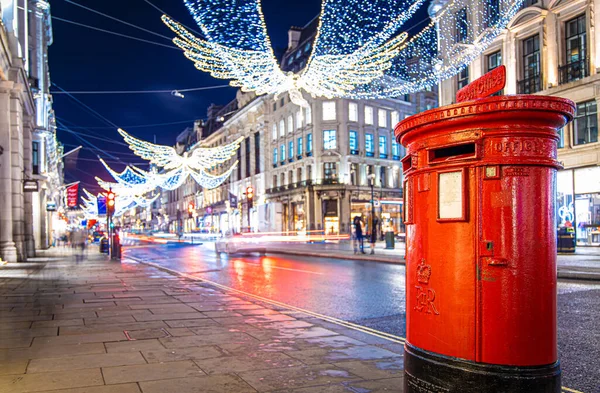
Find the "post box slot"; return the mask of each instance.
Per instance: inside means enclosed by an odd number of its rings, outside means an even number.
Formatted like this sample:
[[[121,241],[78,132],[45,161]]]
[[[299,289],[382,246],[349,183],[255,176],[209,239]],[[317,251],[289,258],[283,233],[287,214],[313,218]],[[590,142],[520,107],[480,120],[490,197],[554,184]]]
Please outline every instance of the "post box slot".
[[[444,147],[433,149],[429,151],[429,162],[432,163],[447,162],[447,161],[463,159],[476,158],[476,145],[473,141],[472,143],[468,143]]]

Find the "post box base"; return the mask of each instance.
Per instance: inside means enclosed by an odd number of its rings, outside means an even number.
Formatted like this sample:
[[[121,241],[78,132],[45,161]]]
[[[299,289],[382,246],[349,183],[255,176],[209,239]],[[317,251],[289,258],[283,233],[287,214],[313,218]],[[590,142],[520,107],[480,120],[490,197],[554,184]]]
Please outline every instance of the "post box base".
[[[455,392],[470,393],[526,392],[531,393],[561,393],[561,372],[559,362],[549,365],[530,367],[523,367],[507,366],[477,363],[424,351],[406,343],[404,363],[405,367],[404,393],[420,393],[424,392],[439,393],[451,393]]]

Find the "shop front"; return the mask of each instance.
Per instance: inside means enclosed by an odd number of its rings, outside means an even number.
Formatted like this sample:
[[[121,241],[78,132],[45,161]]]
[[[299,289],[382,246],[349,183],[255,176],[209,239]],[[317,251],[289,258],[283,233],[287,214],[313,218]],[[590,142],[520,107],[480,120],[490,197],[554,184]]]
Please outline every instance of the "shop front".
[[[340,221],[338,207],[338,199],[327,199],[322,201],[323,205],[324,227],[323,229],[326,235],[336,235],[340,233]]]
[[[577,246],[600,246],[600,166],[561,170],[557,173],[556,214],[557,228],[571,227],[575,228],[576,242]]]
[[[296,202],[292,204],[292,212],[293,228],[295,231],[302,232],[306,231],[306,225],[305,206],[304,202]]]
[[[393,232],[396,234],[400,234],[405,232],[402,217],[402,208],[403,202],[399,199],[390,199],[386,198],[380,201],[376,198],[374,210],[379,222],[379,231],[381,236],[387,232]],[[371,224],[371,218],[372,212],[370,200],[355,200],[351,202],[351,210],[350,219],[352,223],[355,216],[362,216],[363,221],[368,233],[370,232]]]

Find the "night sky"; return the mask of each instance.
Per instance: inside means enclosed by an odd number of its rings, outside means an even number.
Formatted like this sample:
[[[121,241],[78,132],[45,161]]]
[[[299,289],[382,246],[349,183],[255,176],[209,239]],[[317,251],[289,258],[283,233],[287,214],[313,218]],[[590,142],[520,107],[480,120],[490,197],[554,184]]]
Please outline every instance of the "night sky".
[[[92,177],[100,176],[107,180],[111,179],[96,158],[99,154],[119,172],[128,163],[140,164],[144,161],[134,156],[125,145],[112,124],[116,124],[137,137],[162,144],[173,145],[177,134],[193,124],[193,119],[206,118],[206,109],[211,103],[226,104],[235,97],[235,88],[227,87],[220,89],[186,93],[183,99],[168,94],[139,94],[73,95],[81,104],[64,94],[53,94],[54,105],[58,126],[58,138],[65,146],[65,152],[83,144],[76,166],[68,166],[65,171],[65,183],[81,180],[82,186],[90,190],[100,191]],[[50,75],[53,85],[51,91],[147,90],[179,89],[227,85],[228,81],[215,79],[195,69],[192,62],[184,57],[182,51],[117,36],[53,19],[53,31],[54,41],[49,50]],[[303,26],[320,12],[320,0],[264,0],[263,6],[268,32],[276,52],[283,52],[287,45],[287,30],[292,25]],[[75,0],[79,4],[170,38],[174,35],[160,20],[161,13],[143,0],[109,0],[97,1]],[[167,45],[173,45],[169,40],[133,28],[81,8],[65,0],[50,0],[52,15],[59,18]],[[156,6],[187,26],[197,29],[182,0],[149,0]],[[92,147],[90,143],[107,152],[102,153]],[[158,126],[147,126],[162,123],[178,123]]]

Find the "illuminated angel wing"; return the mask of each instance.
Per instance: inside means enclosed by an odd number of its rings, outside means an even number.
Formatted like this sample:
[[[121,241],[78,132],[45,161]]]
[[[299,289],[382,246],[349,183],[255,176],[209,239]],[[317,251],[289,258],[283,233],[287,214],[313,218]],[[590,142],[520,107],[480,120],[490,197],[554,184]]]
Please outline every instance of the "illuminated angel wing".
[[[184,158],[178,155],[175,149],[169,146],[162,146],[143,141],[132,136],[127,133],[122,129],[118,129],[118,131],[129,145],[130,149],[138,156],[158,166],[167,169],[174,169],[179,167],[184,163]]]
[[[142,174],[138,168],[130,166],[126,166],[124,170],[119,173],[113,170],[104,160],[100,158],[100,161],[109,173],[119,184],[130,185],[141,185],[145,184],[149,182],[149,177]]]
[[[221,1],[201,0],[189,0],[185,3],[206,39],[196,37],[180,24],[165,15],[162,18],[163,22],[180,37],[174,39],[174,43],[184,50],[186,57],[193,61],[199,70],[210,73],[214,78],[229,79],[232,86],[239,87],[244,91],[254,91],[258,94],[278,93],[287,90],[286,85],[292,80],[282,72],[273,53],[264,22],[260,1],[254,0],[225,0]]]
[[[202,187],[208,189],[213,189],[217,187],[223,183],[230,175],[237,166],[238,162],[236,161],[227,171],[222,174],[218,175],[213,175],[207,172],[203,168],[200,172],[190,171],[190,174],[195,181]]]
[[[198,148],[193,151],[191,157],[187,162],[191,168],[198,170],[210,168],[216,164],[220,164],[229,161],[236,153],[239,148],[240,144],[243,140],[243,137],[241,137],[229,144],[212,148]]]

